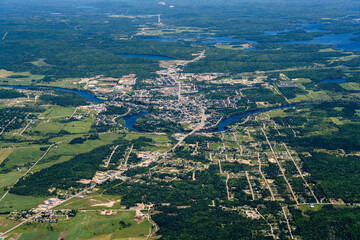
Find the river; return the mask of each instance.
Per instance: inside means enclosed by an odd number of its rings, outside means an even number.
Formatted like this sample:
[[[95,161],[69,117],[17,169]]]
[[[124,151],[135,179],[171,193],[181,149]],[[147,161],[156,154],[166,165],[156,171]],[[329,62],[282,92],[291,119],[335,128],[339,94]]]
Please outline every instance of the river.
[[[47,88],[48,88],[66,92],[73,92],[81,96],[90,101],[95,102],[101,102],[105,101],[105,100],[98,98],[92,93],[87,91],[80,90],[74,89],[70,89],[58,87],[47,86],[43,86],[45,90]],[[30,87],[31,86],[17,85],[0,85],[0,87],[7,87],[15,89],[29,89]],[[40,87],[42,87],[41,85]]]
[[[258,113],[266,112],[268,111],[280,109],[284,109],[296,107],[301,106],[296,104],[295,104],[292,104],[288,105],[280,106],[276,107],[262,108],[254,110],[247,111],[242,113],[231,116],[223,120],[218,124],[218,128],[212,132],[220,132],[225,131],[227,126],[237,121],[243,117],[251,115]]]

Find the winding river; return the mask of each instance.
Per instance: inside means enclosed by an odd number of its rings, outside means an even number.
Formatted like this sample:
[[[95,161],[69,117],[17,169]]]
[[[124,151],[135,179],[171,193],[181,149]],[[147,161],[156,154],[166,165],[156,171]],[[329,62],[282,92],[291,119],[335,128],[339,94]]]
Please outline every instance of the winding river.
[[[223,120],[218,124],[218,128],[211,132],[221,132],[226,130],[227,126],[237,121],[243,117],[259,113],[280,109],[284,109],[296,107],[301,106],[297,104],[290,104],[288,105],[279,106],[275,107],[263,108],[247,111],[242,113],[231,116]],[[63,88],[57,87],[45,87],[61,91],[69,92],[73,92],[81,96],[90,101],[95,102],[102,102],[107,100],[100,99],[96,97],[93,93],[85,91],[80,90]],[[124,117],[125,123],[125,127],[134,130],[134,125],[137,120],[138,119],[143,116],[150,113],[147,111],[142,111],[138,113]],[[13,85],[0,85],[0,87],[8,87],[16,89],[29,89],[29,86]],[[180,126],[179,128],[179,132],[182,132]]]
[[[69,92],[73,92],[77,94],[90,101],[95,102],[100,102],[107,101],[96,97],[93,93],[86,91],[74,89],[62,88],[60,87],[44,86],[44,89],[48,88],[50,89],[54,89],[60,91]],[[18,85],[0,85],[0,87],[7,87],[15,89],[30,89],[30,86]]]
[[[262,108],[254,110],[247,111],[242,113],[231,116],[223,120],[218,124],[218,128],[212,132],[220,132],[225,131],[227,126],[237,121],[243,117],[251,115],[258,113],[266,112],[268,111],[280,109],[284,109],[296,107],[301,106],[297,104],[291,104],[287,105],[279,106],[276,107]]]

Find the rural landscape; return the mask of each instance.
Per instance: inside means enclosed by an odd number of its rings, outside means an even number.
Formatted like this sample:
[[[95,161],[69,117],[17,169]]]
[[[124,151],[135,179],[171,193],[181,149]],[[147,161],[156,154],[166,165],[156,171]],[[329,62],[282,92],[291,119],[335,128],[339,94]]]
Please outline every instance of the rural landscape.
[[[360,239],[360,2],[352,0],[289,0],[212,0],[208,1],[98,0],[0,0],[0,194],[0,240],[158,240],[313,239]]]

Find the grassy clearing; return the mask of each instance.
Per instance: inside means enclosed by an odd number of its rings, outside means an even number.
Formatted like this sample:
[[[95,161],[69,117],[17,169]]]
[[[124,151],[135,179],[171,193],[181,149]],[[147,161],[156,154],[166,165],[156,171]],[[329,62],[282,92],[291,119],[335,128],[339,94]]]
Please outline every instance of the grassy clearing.
[[[46,232],[44,233],[23,233],[19,239],[20,240],[40,240],[38,239],[45,240],[57,240],[59,236],[59,233],[56,233]]]
[[[6,231],[6,230],[11,228],[17,225],[18,223],[17,221],[13,221],[13,220],[6,219],[7,215],[7,214],[5,215],[0,215],[0,232]]]
[[[150,134],[128,133],[125,137],[125,139],[130,141],[138,138],[143,136],[144,137],[150,138],[154,141],[150,144],[153,146],[148,146],[143,148],[143,150],[152,151],[161,151],[161,152],[169,150],[172,147],[167,144],[170,142],[170,141],[166,135]]]
[[[105,216],[101,215],[97,212],[78,213],[76,217],[71,221],[72,223],[68,231],[67,239],[81,239],[95,237],[95,236],[111,234],[113,238],[140,237],[145,236],[148,232],[151,225],[147,220],[139,224],[136,223],[133,219],[135,215],[135,211],[125,211],[123,212],[119,212],[114,215],[109,216]],[[128,224],[132,224],[129,227],[120,229],[121,227],[119,223],[121,220]]]
[[[0,164],[15,150],[13,149],[0,149]]]
[[[52,133],[57,133],[65,127],[65,125],[66,124],[55,121],[50,120],[52,121],[45,121],[41,122],[35,126],[32,130],[32,131],[34,134],[39,133],[43,135],[49,134]]]
[[[23,196],[12,194],[8,194],[0,203],[0,212],[6,212],[16,210],[20,211],[21,210],[27,210],[35,207],[39,205],[46,198],[42,197],[37,197]]]
[[[15,171],[4,174],[0,174],[0,188],[1,188],[12,185],[16,182],[17,178],[18,179],[25,173],[25,169],[22,169],[22,171]]]
[[[37,161],[44,153],[44,151],[41,151],[40,148],[17,148],[19,149],[15,149],[8,157],[9,161],[6,164],[7,168],[8,167],[16,165],[22,165],[26,163],[33,162]]]
[[[326,101],[327,100],[331,100],[331,97],[328,96],[325,91],[316,91],[308,90],[309,94],[308,95],[311,99],[316,100],[322,100]]]
[[[151,226],[152,226],[150,222],[144,221],[138,224],[134,221],[135,211],[128,210],[130,211],[121,211],[109,216],[100,215],[97,211],[81,213],[77,213],[75,217],[68,221],[61,221],[55,224],[49,223],[36,223],[29,225],[24,225],[20,227],[12,234],[14,236],[23,233],[20,237],[27,237],[22,239],[55,239],[54,237],[59,235],[59,233],[66,232],[66,239],[72,240],[83,239],[91,239],[95,240],[102,239],[130,239],[135,240],[146,239],[146,235],[147,235]],[[120,223],[121,220],[130,225],[124,228]],[[53,227],[53,232],[51,232],[47,229],[51,226]]]
[[[345,89],[347,90],[351,90],[360,91],[360,83],[353,82],[349,82],[347,83],[341,83],[340,86]]]
[[[67,123],[63,129],[71,133],[88,133],[91,128],[91,126],[94,120],[93,118],[84,118],[80,121],[74,121]]]
[[[119,196],[115,196],[96,194],[92,194],[92,195],[84,197],[85,198],[76,198],[72,199],[64,204],[60,205],[54,209],[62,209],[67,208],[65,209],[88,210],[98,210],[106,208],[107,209],[119,209],[123,208],[120,204],[121,197]],[[111,207],[106,205],[100,206],[93,206],[96,205],[109,203],[113,201],[113,205]]]
[[[67,138],[62,137],[57,139],[51,139],[55,142],[63,140],[57,147],[52,148],[44,158],[38,165],[33,168],[33,172],[38,171],[44,168],[47,168],[55,164],[67,161],[73,157],[79,154],[88,152],[96,148],[105,145],[110,144],[120,136],[116,133],[110,133],[106,134],[100,135],[100,139],[96,140],[88,140],[81,144],[68,144],[74,138],[82,136],[83,135],[75,135],[67,136]]]
[[[75,108],[76,107],[67,107],[53,106],[49,108],[42,114],[47,118],[65,117],[71,116],[70,115],[74,112]]]

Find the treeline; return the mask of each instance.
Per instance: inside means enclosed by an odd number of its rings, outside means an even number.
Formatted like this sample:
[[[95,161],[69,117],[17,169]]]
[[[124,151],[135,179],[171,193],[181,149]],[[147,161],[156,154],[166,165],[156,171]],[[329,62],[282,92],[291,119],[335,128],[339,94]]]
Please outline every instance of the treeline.
[[[305,162],[304,169],[312,175],[309,178],[310,181],[316,183],[321,189],[323,191],[327,198],[332,198],[336,199],[340,198],[347,202],[360,202],[360,157],[356,156],[335,156],[337,155],[318,152],[311,152],[311,156],[307,157],[303,156],[300,157]],[[318,195],[322,195],[320,191]]]
[[[224,182],[218,174],[219,170],[217,165],[211,165],[209,169],[197,173],[196,181],[185,180],[168,182],[151,182],[151,184],[141,183],[133,183],[128,181],[124,182],[117,182],[119,181],[109,182],[101,187],[105,190],[104,194],[118,195],[122,196],[122,203],[129,207],[133,206],[137,203],[170,203],[176,205],[187,205],[194,201],[205,200],[210,204],[210,199],[226,199],[226,191]],[[135,168],[128,171],[129,176],[134,176],[138,174],[149,174],[149,167],[142,168]]]
[[[106,146],[99,147],[87,153],[77,155],[68,161],[54,165],[19,180],[19,182],[11,189],[11,193],[30,196],[46,196],[53,195],[47,190],[53,188],[68,189],[69,187],[84,186],[76,182],[82,179],[90,179],[94,176],[96,171],[101,169],[100,165],[107,156],[111,153],[110,146],[106,145]]]
[[[7,89],[0,89],[0,99],[11,99],[15,98],[26,97],[26,95],[15,90]]]
[[[319,211],[307,211],[303,214],[301,211],[294,208],[290,208],[290,211],[293,216],[296,225],[295,234],[300,235],[302,239],[306,240],[321,239],[336,239],[343,240],[356,239],[360,239],[360,208],[335,208],[331,205],[326,205]]]
[[[147,115],[142,117],[137,120],[134,125],[134,128],[139,131],[148,132],[178,132],[179,128],[178,124],[170,120],[156,119],[150,114]]]
[[[86,105],[89,103],[86,99],[75,93],[69,92],[65,92],[55,91],[54,94],[45,94],[41,95],[39,99],[47,103],[48,103],[65,107],[72,106],[77,106]]]
[[[237,51],[214,48],[210,49],[206,52],[206,57],[197,62],[188,64],[184,70],[185,72],[204,73],[208,73],[210,68],[214,72],[237,74],[243,72],[249,72],[273,70],[292,68],[296,68],[308,66],[312,66],[314,62],[323,64],[327,64],[328,59],[336,57],[346,56],[348,54],[332,51],[319,51],[322,47],[310,45],[274,44],[259,44],[259,48],[263,49],[267,48],[269,49],[258,51]],[[305,74],[301,74],[303,70],[300,71],[294,71],[297,77],[307,77],[307,73],[313,72],[317,70],[304,70]],[[329,73],[327,75],[335,78],[338,76]],[[332,70],[328,72],[336,72],[336,70]],[[290,77],[295,77],[293,73]],[[316,78],[316,74],[312,75]],[[321,72],[325,70],[319,70]]]
[[[128,110],[129,109],[125,107],[121,107],[110,105],[106,107],[106,111],[100,113],[103,115],[121,115],[125,114]]]
[[[162,235],[161,239],[168,240],[201,240],[199,239],[226,240],[253,239],[273,239],[270,237],[265,237],[261,230],[264,229],[265,222],[262,220],[254,220],[241,216],[238,212],[230,211],[224,211],[218,207],[212,208],[207,206],[206,202],[199,202],[191,204],[188,208],[183,209],[179,209],[172,207],[159,207],[160,213],[154,215],[152,218],[160,227],[158,234]]]

